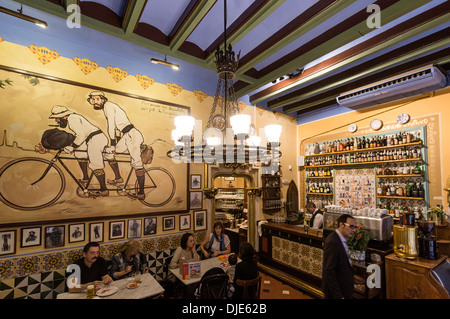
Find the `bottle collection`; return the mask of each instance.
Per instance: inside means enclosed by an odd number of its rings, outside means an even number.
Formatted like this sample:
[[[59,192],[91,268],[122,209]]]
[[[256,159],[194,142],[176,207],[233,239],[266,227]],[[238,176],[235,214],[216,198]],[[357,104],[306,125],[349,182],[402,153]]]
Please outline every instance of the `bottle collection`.
[[[306,187],[306,192],[309,193],[328,194],[332,194],[333,192],[332,183],[327,183],[307,182]]]
[[[410,213],[414,213],[416,219],[418,219],[422,217],[424,212],[426,212],[426,207],[417,206],[413,207],[411,207],[405,204],[397,203],[391,203],[388,201],[385,203],[379,204],[379,208],[386,209],[389,215],[391,215],[396,218],[400,217],[404,214]]]
[[[305,150],[305,155],[312,155],[350,151],[383,147],[400,145],[421,142],[420,131],[414,131],[412,132],[399,132],[395,134],[366,137],[365,136],[359,137],[354,137],[320,143],[308,144]]]
[[[414,148],[410,148],[402,147],[404,148],[387,149],[365,152],[359,152],[336,155],[309,157],[305,158],[305,166],[319,166],[341,164],[361,163],[372,162],[377,162],[403,160],[417,159],[421,158],[421,149],[418,147]]]
[[[351,196],[361,197],[362,192],[361,188],[368,187],[373,200],[369,206],[378,208],[396,217],[408,212],[413,213],[418,217],[426,207],[427,196],[426,169],[423,157],[425,151],[421,136],[422,130],[408,132],[404,131],[383,135],[353,137],[311,144],[307,145],[305,149],[305,190],[306,200],[318,203],[322,207],[333,204],[339,200],[340,186],[339,181],[349,194],[358,193]],[[360,176],[360,171],[367,168],[355,167],[347,167],[347,164],[362,163],[374,163],[368,166],[368,174],[374,178],[369,185],[361,184],[364,179]],[[342,168],[334,165],[345,164]]]
[[[424,192],[424,187],[422,182],[414,182],[409,180],[405,182],[398,182],[400,181],[392,182],[382,182],[378,183],[377,192],[377,196],[386,196],[405,197],[420,198],[424,198],[425,190]]]
[[[389,167],[389,166],[384,167],[386,166],[377,167],[376,172],[377,176],[404,175],[421,175],[422,173],[421,162],[416,162],[418,163],[407,163],[396,166]]]
[[[333,178],[332,171],[329,167],[327,168],[311,169],[306,172],[306,177],[328,177]]]

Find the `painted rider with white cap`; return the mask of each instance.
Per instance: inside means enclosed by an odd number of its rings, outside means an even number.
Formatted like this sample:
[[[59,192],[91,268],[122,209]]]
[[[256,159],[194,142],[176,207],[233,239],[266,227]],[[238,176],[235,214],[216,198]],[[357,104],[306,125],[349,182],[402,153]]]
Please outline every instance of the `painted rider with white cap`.
[[[84,176],[80,181],[85,183],[89,180],[88,171],[88,166],[93,172],[100,184],[100,191],[89,193],[94,196],[108,196],[109,194],[106,186],[105,177],[103,155],[102,153],[108,142],[106,135],[97,127],[89,122],[86,118],[74,112],[70,111],[65,106],[55,105],[51,111],[50,119],[55,119],[59,126],[63,128],[67,127],[76,134],[72,146],[66,146],[63,150],[67,153],[73,153],[75,149],[82,152],[75,152],[74,155],[77,159]]]
[[[141,132],[134,127],[129,120],[123,109],[115,103],[108,101],[104,93],[100,91],[94,91],[89,94],[88,102],[93,106],[95,110],[103,110],[105,116],[107,120],[107,128],[109,136],[111,140],[111,147],[106,149],[108,151],[122,153],[128,150],[131,157],[131,165],[135,172],[139,187],[138,193],[130,193],[129,196],[140,200],[145,199],[144,187],[145,177],[145,171],[141,157],[141,145],[144,140]],[[123,182],[117,162],[114,160],[108,160],[109,163],[115,174],[115,179],[112,181],[107,181],[115,184]],[[121,136],[117,137],[116,133],[118,130]]]

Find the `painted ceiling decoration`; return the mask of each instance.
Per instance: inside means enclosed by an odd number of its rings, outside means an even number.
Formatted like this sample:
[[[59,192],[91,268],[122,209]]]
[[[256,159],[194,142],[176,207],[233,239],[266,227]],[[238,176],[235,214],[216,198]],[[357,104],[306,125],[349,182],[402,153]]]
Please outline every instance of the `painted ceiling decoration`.
[[[303,114],[336,105],[336,97],[341,93],[429,64],[439,65],[443,70],[449,71],[450,53],[450,2],[445,0],[259,0],[233,0],[228,3],[227,43],[232,44],[234,52],[240,53],[240,62],[236,75],[235,90],[238,98],[248,95],[251,104],[299,117]],[[223,42],[223,0],[23,0],[23,4],[66,19],[70,15],[65,9],[71,4],[78,4],[81,10],[83,25],[120,38],[172,57],[215,71],[214,54],[217,46]]]

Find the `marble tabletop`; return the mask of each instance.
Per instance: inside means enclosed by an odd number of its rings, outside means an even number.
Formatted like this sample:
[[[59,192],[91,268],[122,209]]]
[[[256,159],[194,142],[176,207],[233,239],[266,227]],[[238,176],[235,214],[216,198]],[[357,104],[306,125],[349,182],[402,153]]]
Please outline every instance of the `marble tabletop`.
[[[165,291],[163,288],[158,282],[150,273],[139,275],[141,282],[137,288],[130,289],[126,287],[130,284],[134,282],[132,278],[126,278],[114,281],[110,284],[103,287],[106,288],[113,286],[118,288],[117,292],[109,296],[101,297],[96,296],[95,299],[142,299],[159,295]],[[57,295],[57,299],[86,299],[86,292],[77,293],[73,293],[66,292]]]

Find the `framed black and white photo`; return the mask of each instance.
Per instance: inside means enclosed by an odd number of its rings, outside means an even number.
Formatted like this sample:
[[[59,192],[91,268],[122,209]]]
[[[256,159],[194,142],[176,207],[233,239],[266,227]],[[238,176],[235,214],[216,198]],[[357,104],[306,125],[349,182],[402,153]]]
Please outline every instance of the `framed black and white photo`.
[[[85,239],[85,225],[84,223],[81,223],[77,224],[73,224],[69,225],[69,243],[84,241]]]
[[[14,230],[10,230],[6,231],[1,231],[0,234],[0,243],[1,241],[0,248],[0,256],[12,254],[15,254],[16,250],[16,231]]]
[[[115,222],[110,222],[110,233],[109,237],[111,240],[114,239],[121,239],[125,237],[125,221],[113,221]]]
[[[201,189],[201,175],[197,174],[192,174],[191,177],[191,184],[190,188],[193,189]]]
[[[102,222],[97,222],[95,223],[90,223],[89,226],[89,241],[92,242],[103,242],[104,240],[104,223]]]
[[[194,230],[205,230],[206,228],[207,219],[206,210],[203,210],[199,211],[195,211],[194,214]]]
[[[180,230],[187,230],[191,229],[191,215],[180,215]]]
[[[64,225],[61,225],[57,226],[53,226],[45,227],[45,248],[49,248],[62,247],[64,246],[65,238],[65,227]]]
[[[163,220],[163,231],[170,230],[176,229],[175,228],[175,216],[172,216],[168,217],[164,217]]]
[[[42,242],[42,228],[40,227],[32,227],[30,228],[22,228],[21,231],[21,248],[25,247],[40,246]]]
[[[156,234],[157,230],[157,218],[155,217],[151,217],[153,218],[145,218],[144,221],[144,236]]]
[[[137,238],[141,237],[142,229],[142,219],[134,219],[132,220],[128,220],[128,238]]]
[[[202,208],[202,204],[203,194],[201,191],[192,191],[194,192],[190,192],[190,209],[200,209]]]

